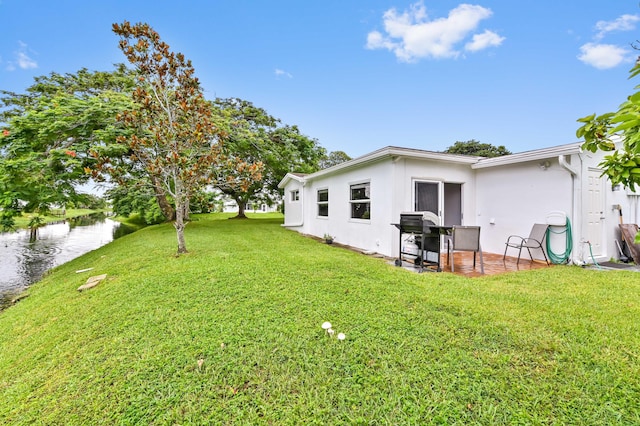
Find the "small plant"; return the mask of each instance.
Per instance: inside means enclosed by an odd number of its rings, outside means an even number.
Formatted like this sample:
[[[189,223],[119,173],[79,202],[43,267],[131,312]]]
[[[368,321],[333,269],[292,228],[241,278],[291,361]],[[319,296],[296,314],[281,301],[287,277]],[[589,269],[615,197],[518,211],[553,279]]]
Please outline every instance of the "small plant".
[[[325,233],[323,237],[326,244],[332,244],[334,240],[336,237],[331,235],[327,233]]]

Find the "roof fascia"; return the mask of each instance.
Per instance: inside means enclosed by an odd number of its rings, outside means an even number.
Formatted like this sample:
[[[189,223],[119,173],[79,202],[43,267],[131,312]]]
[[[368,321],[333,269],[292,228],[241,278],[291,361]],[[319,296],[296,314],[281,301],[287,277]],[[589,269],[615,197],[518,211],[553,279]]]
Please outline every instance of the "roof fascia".
[[[356,158],[305,176],[301,176],[288,172],[277,187],[284,188],[289,181],[293,179],[302,184],[321,177],[360,167],[364,165],[388,159],[396,160],[403,159],[429,160],[457,164],[468,165],[473,169],[479,169],[507,165],[552,158],[562,155],[568,155],[581,153],[581,142],[528,151],[504,156],[487,158],[483,157],[454,154],[416,149],[388,146]]]
[[[305,180],[306,180],[306,176],[301,176],[291,173],[287,173],[283,178],[278,184],[278,188],[283,188],[288,184],[290,180],[294,180],[300,183],[304,184]]]
[[[308,181],[324,176],[334,174],[339,172],[356,168],[371,163],[387,159],[397,160],[402,158],[424,160],[431,160],[459,164],[464,164],[471,165],[477,162],[481,157],[452,154],[414,149],[388,146],[356,158],[322,170],[311,174],[305,177]]]
[[[479,169],[500,166],[540,160],[545,159],[553,158],[564,155],[578,154],[582,152],[581,147],[582,143],[579,142],[575,143],[547,148],[523,152],[504,156],[480,159],[477,163],[472,165],[472,169]]]

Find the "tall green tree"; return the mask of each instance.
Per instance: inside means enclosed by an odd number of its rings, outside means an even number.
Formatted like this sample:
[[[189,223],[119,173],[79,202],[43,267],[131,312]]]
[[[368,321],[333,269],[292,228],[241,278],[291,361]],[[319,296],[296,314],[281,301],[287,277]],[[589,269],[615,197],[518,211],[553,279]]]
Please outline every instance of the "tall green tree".
[[[464,142],[458,141],[444,151],[446,153],[477,156],[488,157],[495,157],[512,154],[512,153],[503,146],[496,146],[486,143],[482,143],[474,139]]]
[[[319,165],[320,169],[325,169],[342,163],[353,159],[347,154],[343,151],[337,150],[339,151],[333,151],[327,154],[321,158]]]
[[[133,86],[133,78],[123,65],[119,65],[114,72],[93,72],[83,69],[74,74],[53,74],[36,78],[35,83],[22,94],[0,90],[0,128],[0,219],[4,228],[13,226],[13,217],[23,211],[44,213],[53,205],[82,202],[86,195],[78,192],[76,188],[90,179],[96,160],[90,153],[94,148],[112,146],[117,130],[115,115],[131,104],[129,92]]]
[[[246,217],[244,211],[245,205],[251,200],[272,203],[279,195],[278,183],[286,173],[295,171],[309,173],[319,169],[319,163],[326,151],[313,139],[301,134],[297,126],[285,125],[262,109],[245,100],[234,98],[217,99],[213,102],[214,114],[219,125],[227,135],[224,145],[224,151],[228,157],[240,159],[251,165],[259,165],[262,179],[245,186],[236,184],[248,173],[255,173],[249,168],[239,168],[225,177],[218,174],[213,184],[221,191],[235,201],[239,208],[237,217],[242,218]]]
[[[72,202],[76,197],[86,196],[75,192],[77,186],[91,177],[98,181],[106,181],[137,193],[141,182],[149,187],[144,191],[152,193],[164,216],[170,221],[174,218],[175,212],[159,180],[147,173],[132,157],[132,152],[127,146],[116,143],[116,137],[131,131],[124,128],[116,118],[120,113],[135,108],[131,95],[136,83],[134,72],[120,63],[113,72],[91,72],[83,68],[76,73],[59,74],[37,77],[34,84],[27,89],[25,95],[2,91],[2,102],[5,107],[1,116],[5,126],[0,137],[0,143],[4,148],[0,153],[0,168],[5,167],[0,194],[5,206],[12,203],[16,208],[6,208],[1,211],[7,225],[11,224],[10,216],[18,213],[25,201],[27,210],[43,211],[52,203]],[[52,167],[47,164],[56,163],[55,157],[63,152],[72,158],[61,157],[67,165],[67,173],[60,173],[60,167]],[[122,173],[102,173],[97,158],[106,159],[111,165],[119,164],[110,171],[118,170]]]

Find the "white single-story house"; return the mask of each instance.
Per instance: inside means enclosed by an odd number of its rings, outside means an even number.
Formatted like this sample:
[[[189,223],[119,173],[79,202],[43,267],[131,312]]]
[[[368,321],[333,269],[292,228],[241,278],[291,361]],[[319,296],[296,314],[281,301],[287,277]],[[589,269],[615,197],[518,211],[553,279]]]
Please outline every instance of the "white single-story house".
[[[481,245],[484,252],[503,253],[509,235],[527,236],[534,223],[548,223],[552,225],[548,234],[554,257],[578,264],[597,262],[620,257],[616,242],[620,240],[619,224],[622,216],[624,223],[638,223],[638,194],[621,187],[613,187],[598,166],[606,153],[582,151],[580,142],[492,158],[467,156],[389,146],[332,167],[307,175],[288,173],[278,185],[284,190],[285,227],[306,234],[321,237],[328,233],[335,237],[336,242],[391,257],[399,256],[399,230],[391,224],[398,223],[402,212],[434,212],[442,225],[479,225],[481,229]]]
[[[263,201],[255,202],[251,201],[245,205],[245,213],[272,213],[278,211],[278,203],[268,204]],[[238,213],[238,205],[235,200],[234,200],[227,197],[223,198],[222,211],[226,213]]]
[[[264,200],[254,199],[245,204],[245,213],[267,213],[278,212],[281,201],[280,197],[278,195],[272,203],[268,203]],[[227,195],[217,188],[209,185],[207,192],[213,193],[216,199],[220,201],[220,205],[218,208],[225,213],[237,213],[239,208],[237,203],[234,199]]]

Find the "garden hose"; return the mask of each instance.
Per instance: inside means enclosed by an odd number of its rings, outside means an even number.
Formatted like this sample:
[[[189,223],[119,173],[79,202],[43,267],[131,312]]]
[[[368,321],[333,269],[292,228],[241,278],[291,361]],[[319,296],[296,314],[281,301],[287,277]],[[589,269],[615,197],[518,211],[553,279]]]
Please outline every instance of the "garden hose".
[[[584,243],[588,244],[589,248],[590,255],[592,260],[594,264],[598,269],[602,269],[594,257],[592,249],[592,246],[589,240]]]
[[[570,255],[572,251],[573,242],[570,219],[567,216],[566,223],[563,230],[558,231],[554,231],[551,226],[548,227],[547,232],[546,245],[547,251],[549,258],[552,263],[557,264],[567,263]],[[565,233],[566,237],[565,251],[561,254],[554,253],[551,248],[550,237],[551,233],[556,234],[560,234]]]

